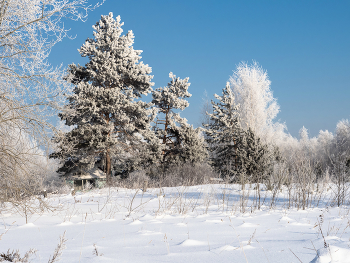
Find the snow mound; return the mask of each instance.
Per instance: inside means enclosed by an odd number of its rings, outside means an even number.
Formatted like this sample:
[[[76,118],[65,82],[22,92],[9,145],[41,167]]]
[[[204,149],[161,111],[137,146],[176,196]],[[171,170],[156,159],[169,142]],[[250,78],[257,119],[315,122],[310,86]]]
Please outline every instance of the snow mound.
[[[250,245],[247,245],[243,246],[243,249],[254,249],[254,247]]]
[[[21,228],[29,228],[34,227],[36,226],[32,223],[28,223],[26,224],[18,227]]]
[[[227,245],[223,246],[219,248],[218,247],[218,251],[220,251],[220,253],[224,251],[232,251],[238,249],[239,249],[239,247],[229,246],[231,245]]]
[[[61,226],[64,226],[73,225],[73,223],[69,221],[65,221],[67,222],[63,222],[57,225]]]
[[[132,222],[128,225],[136,225],[143,224],[141,221],[137,220],[136,220]]]
[[[279,220],[284,221],[289,221],[287,222],[295,221],[293,219],[286,216],[284,216]]]
[[[219,219],[215,219],[213,220],[205,220],[205,222],[212,223],[223,223],[223,220]]]
[[[196,240],[188,239],[184,241],[179,244],[179,245],[186,246],[200,246],[205,245],[208,243],[201,241]]]
[[[319,254],[315,256],[315,258],[309,263],[348,263],[349,261],[350,253],[350,249],[346,249],[334,246],[330,246],[329,248],[325,248],[319,249],[317,253]]]

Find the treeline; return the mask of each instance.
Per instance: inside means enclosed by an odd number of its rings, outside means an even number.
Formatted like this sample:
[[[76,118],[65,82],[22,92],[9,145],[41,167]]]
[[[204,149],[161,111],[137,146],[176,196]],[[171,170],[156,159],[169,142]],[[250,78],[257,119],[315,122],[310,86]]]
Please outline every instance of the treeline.
[[[241,184],[243,191],[246,184],[256,184],[256,196],[260,199],[261,186],[275,193],[283,186],[296,187],[298,195],[293,195],[303,207],[308,205],[308,197],[316,184],[326,181],[334,184],[338,205],[344,204],[346,198],[350,164],[350,124],[346,119],[338,123],[335,134],[322,130],[318,137],[309,139],[305,128],[301,129],[299,140],[286,133],[286,126],[274,120],[279,111],[279,107],[272,93],[267,73],[255,62],[251,65],[240,63],[229,81],[213,101],[206,100],[203,105],[202,127],[195,128],[180,116],[180,112],[189,106],[189,78],[182,79],[170,72],[168,86],[153,89],[151,67],[141,61],[141,51],[133,49],[134,37],[132,30],[123,35],[121,19],[110,13],[99,20],[93,27],[93,38],[88,38],[79,50],[81,56],[89,58],[85,66],[72,64],[65,75],[59,69],[51,70],[40,66],[45,62],[43,54],[37,51],[38,59],[33,60],[33,52],[20,62],[15,70],[25,76],[27,83],[23,83],[18,73],[4,77],[1,93],[1,150],[2,201],[15,196],[19,198],[40,192],[57,178],[55,170],[61,178],[71,175],[82,175],[95,167],[106,173],[107,185],[112,185],[118,180],[139,180],[136,175],[141,176],[143,182],[149,180],[167,185],[205,183],[209,177],[220,178],[228,182]],[[54,127],[46,120],[49,113],[58,115],[64,125],[61,129]],[[22,86],[38,87],[39,96],[35,97]],[[9,24],[11,34],[27,33]],[[151,94],[153,100],[148,103],[142,99],[146,94]],[[10,82],[17,85],[11,96]],[[44,71],[39,79],[34,69]],[[63,28],[57,27],[58,32],[65,32]],[[47,44],[47,52],[53,47]],[[42,11],[49,12],[44,5]],[[30,69],[22,65],[33,65]],[[76,10],[77,6],[72,5],[72,10]],[[16,65],[10,61],[6,65]],[[43,41],[38,35],[35,39]],[[26,20],[22,23],[32,24]],[[72,93],[68,87],[73,87]]]
[[[192,165],[208,165],[216,175],[228,181],[242,184],[257,183],[258,192],[260,184],[266,184],[270,190],[288,184],[300,184],[301,193],[300,198],[305,200],[315,183],[324,179],[333,180],[339,187],[339,204],[343,203],[345,196],[345,189],[349,171],[349,138],[350,130],[348,121],[342,121],[338,124],[335,135],[321,131],[319,137],[309,139],[305,127],[300,132],[300,140],[295,139],[285,132],[285,124],[273,121],[279,111],[279,107],[272,93],[267,73],[255,61],[251,66],[241,62],[220,95],[215,95],[215,100],[204,104],[205,113],[203,127],[194,129],[178,112],[189,106],[186,99],[192,95],[187,91],[190,85],[188,78],[181,79],[170,72],[170,81],[166,87],[152,89],[151,67],[140,62],[141,51],[133,50],[132,46],[134,37],[131,31],[122,36],[120,16],[115,19],[111,14],[102,18],[94,27],[94,38],[86,41],[79,51],[82,56],[90,58],[85,66],[70,65],[69,73],[66,79],[75,86],[72,95],[68,96],[69,102],[59,116],[72,129],[68,132],[57,134],[54,139],[59,149],[50,155],[63,161],[59,172],[71,174],[83,173],[96,166],[103,170],[107,175],[107,183],[112,185],[112,178],[126,178],[136,171],[143,171],[146,176],[158,180],[177,166]],[[152,103],[142,102],[142,95],[152,94]]]

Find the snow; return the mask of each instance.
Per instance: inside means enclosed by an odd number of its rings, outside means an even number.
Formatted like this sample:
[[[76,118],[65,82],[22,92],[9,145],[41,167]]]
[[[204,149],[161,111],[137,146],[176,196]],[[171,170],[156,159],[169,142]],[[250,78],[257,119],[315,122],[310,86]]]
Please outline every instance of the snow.
[[[318,257],[317,255],[310,263],[331,263],[346,262],[350,262],[349,255],[350,257],[349,250],[350,249],[346,249],[334,246],[329,246],[331,247],[319,249],[317,253]]]
[[[75,196],[67,195],[52,195],[46,199],[55,209],[51,212],[43,212],[29,216],[27,225],[24,217],[9,208],[2,210],[0,224],[0,253],[17,249],[23,256],[30,248],[37,249],[36,254],[31,257],[32,262],[47,262],[57,246],[60,238],[65,231],[66,247],[62,254],[60,262],[237,262],[266,262],[341,263],[350,262],[350,249],[349,206],[332,207],[332,192],[322,193],[325,198],[322,203],[315,199],[318,206],[312,204],[305,211],[294,208],[287,209],[289,202],[286,191],[280,194],[275,206],[271,208],[271,191],[262,191],[262,206],[260,210],[254,208],[253,189],[249,192],[250,198],[246,205],[245,213],[240,212],[240,187],[236,185],[202,185],[198,186],[149,189],[145,192],[122,188],[96,189],[86,192],[77,192]],[[99,255],[93,253],[96,247]]]

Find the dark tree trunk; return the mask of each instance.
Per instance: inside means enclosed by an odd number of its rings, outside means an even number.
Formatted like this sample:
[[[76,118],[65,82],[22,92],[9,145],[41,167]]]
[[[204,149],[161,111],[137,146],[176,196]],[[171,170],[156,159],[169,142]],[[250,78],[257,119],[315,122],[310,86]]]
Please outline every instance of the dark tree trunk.
[[[110,150],[108,149],[106,153],[106,182],[108,186],[111,186],[112,182],[111,175],[111,165]]]

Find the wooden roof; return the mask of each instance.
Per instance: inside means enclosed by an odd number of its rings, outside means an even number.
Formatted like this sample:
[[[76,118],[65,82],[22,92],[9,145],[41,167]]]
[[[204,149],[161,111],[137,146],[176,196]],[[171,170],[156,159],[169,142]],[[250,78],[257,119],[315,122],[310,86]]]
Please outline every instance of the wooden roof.
[[[90,179],[106,179],[106,175],[103,171],[98,168],[95,167],[79,175],[73,175],[69,176],[70,178],[75,180]]]

